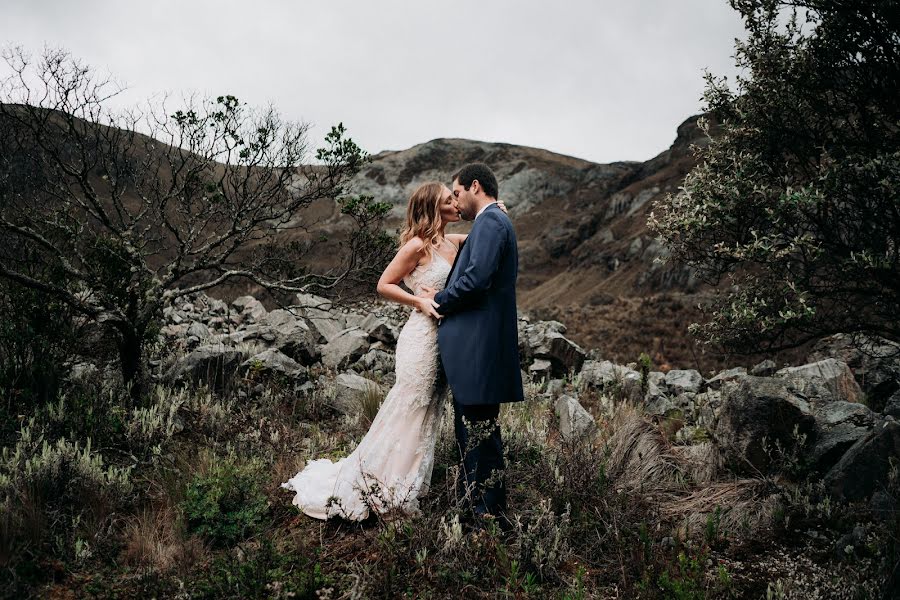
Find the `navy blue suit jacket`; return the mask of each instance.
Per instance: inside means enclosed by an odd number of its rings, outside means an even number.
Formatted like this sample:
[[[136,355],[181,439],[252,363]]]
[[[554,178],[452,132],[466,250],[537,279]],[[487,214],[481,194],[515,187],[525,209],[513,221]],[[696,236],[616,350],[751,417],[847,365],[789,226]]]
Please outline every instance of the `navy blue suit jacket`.
[[[455,400],[464,405],[494,404],[524,400],[519,358],[515,283],[517,278],[518,261],[516,236],[509,218],[495,205],[489,205],[477,218],[467,239],[457,257],[445,288],[434,297],[439,306],[436,311],[444,316],[438,327],[438,341],[442,363]]]

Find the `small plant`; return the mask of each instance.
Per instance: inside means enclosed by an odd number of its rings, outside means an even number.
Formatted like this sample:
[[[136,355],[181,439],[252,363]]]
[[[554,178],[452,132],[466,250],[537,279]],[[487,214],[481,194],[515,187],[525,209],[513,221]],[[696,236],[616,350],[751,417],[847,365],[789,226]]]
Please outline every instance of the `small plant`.
[[[652,364],[651,360],[648,354],[642,351],[638,359],[639,371],[641,375],[641,393],[643,398],[646,394],[649,386],[649,375]]]
[[[322,571],[321,565],[310,557],[288,553],[276,547],[272,540],[264,537],[259,546],[239,555],[225,553],[217,557],[202,576],[191,583],[191,598],[275,598],[314,599],[318,590],[328,585],[329,581]]]
[[[720,537],[720,531],[722,514],[722,510],[721,506],[716,506],[714,511],[707,515],[707,518],[704,531],[707,544],[711,546],[718,542]]]
[[[701,600],[706,597],[704,586],[704,577],[703,564],[706,558],[705,553],[694,556],[679,552],[676,565],[660,574],[657,580],[659,587],[663,590],[665,597],[675,600]]]
[[[195,476],[188,486],[182,506],[189,530],[201,534],[215,546],[228,546],[252,536],[259,532],[268,509],[268,501],[260,486],[261,475],[259,464],[251,462],[240,462],[233,455],[215,462],[208,473]]]
[[[382,391],[377,385],[371,384],[366,386],[365,393],[359,397],[360,411],[360,424],[366,428],[368,428],[374,420],[379,410],[384,398]]]

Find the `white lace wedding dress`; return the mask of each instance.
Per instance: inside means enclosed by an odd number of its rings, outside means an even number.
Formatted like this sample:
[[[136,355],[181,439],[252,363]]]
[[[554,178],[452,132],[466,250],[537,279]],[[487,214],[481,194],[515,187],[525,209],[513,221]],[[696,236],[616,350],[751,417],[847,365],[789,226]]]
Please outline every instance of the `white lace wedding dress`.
[[[325,458],[309,461],[304,469],[281,486],[296,493],[292,502],[308,515],[320,519],[338,516],[352,520],[364,520],[372,510],[382,513],[397,509],[407,514],[418,514],[418,497],[427,492],[432,474],[435,444],[444,403],[446,386],[438,383],[439,357],[437,343],[437,321],[415,309],[400,332],[396,347],[396,382],[388,393],[368,431],[352,454],[335,462]],[[416,295],[424,285],[441,290],[452,266],[435,250],[430,263],[416,268],[403,281]]]

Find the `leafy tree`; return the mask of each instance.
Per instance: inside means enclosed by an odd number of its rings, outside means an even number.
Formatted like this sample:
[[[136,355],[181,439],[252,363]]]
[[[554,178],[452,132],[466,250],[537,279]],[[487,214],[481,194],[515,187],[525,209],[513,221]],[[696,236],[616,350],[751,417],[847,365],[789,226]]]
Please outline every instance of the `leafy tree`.
[[[877,335],[900,341],[900,263],[897,258],[900,227],[900,5],[896,0],[853,1],[843,0],[731,0],[731,6],[740,12],[747,30],[747,40],[736,44],[736,62],[743,71],[733,91],[726,80],[708,74],[705,100],[712,117],[703,124],[709,135],[711,121],[719,128],[699,153],[700,163],[686,176],[681,192],[656,203],[648,226],[666,240],[673,258],[693,266],[705,280],[715,285],[726,275],[733,284],[708,307],[708,322],[691,326],[693,333],[737,353],[786,349],[834,332]]]
[[[386,241],[378,226],[388,207],[369,198],[347,198],[350,180],[369,159],[338,124],[325,138],[325,147],[310,155],[305,124],[284,121],[272,107],[256,111],[228,95],[210,99],[189,98],[183,107],[170,113],[163,102],[149,105],[143,112],[111,110],[110,101],[121,89],[61,50],[46,50],[36,62],[20,48],[4,51],[7,75],[0,82],[0,278],[31,290],[89,320],[110,328],[116,335],[123,377],[136,400],[145,386],[145,349],[156,337],[163,308],[179,297],[243,277],[276,294],[327,290],[373,268]],[[340,267],[316,273],[303,260],[311,244],[284,243],[283,231],[306,227],[303,210],[318,200],[339,199],[354,223]]]

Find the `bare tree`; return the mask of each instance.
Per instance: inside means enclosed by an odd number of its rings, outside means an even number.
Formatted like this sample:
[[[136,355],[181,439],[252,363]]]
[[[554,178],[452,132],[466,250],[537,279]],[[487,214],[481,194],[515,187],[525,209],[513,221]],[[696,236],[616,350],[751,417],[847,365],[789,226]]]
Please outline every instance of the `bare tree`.
[[[9,73],[0,82],[0,277],[38,291],[113,329],[118,339],[122,373],[136,400],[144,389],[144,349],[154,337],[164,306],[184,295],[204,290],[236,278],[246,278],[273,292],[300,292],[332,288],[369,267],[386,240],[377,226],[387,207],[371,198],[347,198],[349,182],[368,158],[339,125],[333,128],[313,160],[307,144],[307,125],[283,121],[275,109],[252,110],[231,95],[208,100],[189,98],[181,108],[169,114],[163,101],[142,111],[112,111],[110,101],[122,89],[61,50],[47,50],[35,61],[19,48],[2,53]],[[302,211],[321,199],[338,199],[355,224],[340,267],[324,272],[314,272],[303,263],[304,245],[282,243],[282,231],[303,226]],[[54,267],[38,271],[26,267],[35,260]],[[34,272],[56,273],[52,279],[33,276]]]

